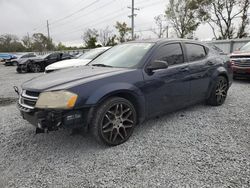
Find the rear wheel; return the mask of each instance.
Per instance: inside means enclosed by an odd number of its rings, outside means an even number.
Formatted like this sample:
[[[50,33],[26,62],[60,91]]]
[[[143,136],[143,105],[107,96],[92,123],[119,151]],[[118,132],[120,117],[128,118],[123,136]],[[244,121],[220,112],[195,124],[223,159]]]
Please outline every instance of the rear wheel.
[[[213,88],[210,96],[207,101],[207,103],[214,106],[218,106],[223,104],[227,96],[227,92],[229,87],[227,79],[223,76],[218,76],[218,77],[215,84]]]
[[[41,66],[38,64],[31,64],[30,66],[30,70],[35,73],[41,72]]]
[[[136,112],[133,104],[129,101],[123,98],[118,97],[114,97],[107,100],[100,105],[97,109],[92,121],[90,129],[96,140],[103,143],[113,146],[121,144],[128,140],[131,135],[132,135],[134,128],[136,124]]]

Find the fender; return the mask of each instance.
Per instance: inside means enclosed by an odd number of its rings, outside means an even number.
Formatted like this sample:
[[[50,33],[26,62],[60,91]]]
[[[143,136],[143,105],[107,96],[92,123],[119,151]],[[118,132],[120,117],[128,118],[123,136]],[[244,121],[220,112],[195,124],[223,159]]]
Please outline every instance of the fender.
[[[221,66],[217,68],[216,71],[215,70],[211,76],[211,79],[209,85],[207,94],[206,98],[209,98],[211,94],[213,87],[216,81],[216,78],[220,75],[222,75],[226,77],[229,82],[229,77],[227,71],[225,67],[221,67]]]
[[[136,100],[138,106],[137,107],[140,119],[139,118],[139,122],[140,122],[144,121],[145,117],[145,98],[143,94],[140,89],[133,85],[128,83],[111,83],[101,87],[89,96],[90,97],[86,100],[85,105],[89,105],[90,106],[95,105],[106,99],[107,97],[118,94],[124,93],[128,93],[133,96]]]

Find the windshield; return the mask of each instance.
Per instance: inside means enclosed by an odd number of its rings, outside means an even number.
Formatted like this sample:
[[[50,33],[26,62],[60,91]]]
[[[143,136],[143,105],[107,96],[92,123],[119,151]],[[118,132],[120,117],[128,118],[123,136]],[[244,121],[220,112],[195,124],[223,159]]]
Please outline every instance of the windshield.
[[[106,50],[108,49],[104,48],[101,48],[103,49],[94,49],[89,51],[78,57],[78,59],[93,59]]]
[[[240,48],[240,51],[250,51],[250,42],[248,42],[248,43],[244,45],[244,46]]]
[[[101,65],[109,67],[128,68],[138,67],[137,66],[138,64],[144,56],[153,45],[153,43],[126,43],[128,44],[124,44],[118,45],[112,48],[91,62],[89,65],[93,65],[93,66],[97,65]]]

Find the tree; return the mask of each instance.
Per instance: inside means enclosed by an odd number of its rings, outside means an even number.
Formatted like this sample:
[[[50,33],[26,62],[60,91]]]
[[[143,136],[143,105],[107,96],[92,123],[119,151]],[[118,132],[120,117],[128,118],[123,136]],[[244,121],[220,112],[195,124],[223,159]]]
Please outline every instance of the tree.
[[[17,36],[9,34],[5,34],[0,36],[0,51],[3,52],[21,52],[26,50],[26,49],[23,45],[19,40]]]
[[[250,5],[250,1],[248,0],[244,0],[241,5],[242,9],[242,13],[241,20],[242,20],[240,25],[239,28],[237,35],[237,38],[243,38],[247,37],[249,33],[247,33],[247,29],[248,31],[247,27],[249,24],[248,12]]]
[[[118,36],[114,35],[108,39],[106,47],[107,46],[113,46],[117,45],[116,39],[117,37]]]
[[[22,38],[22,42],[25,47],[28,51],[31,51],[32,44],[31,37],[30,39],[29,35],[27,35]]]
[[[249,8],[250,4],[249,0],[227,0],[223,1],[219,0],[200,0],[200,17],[201,19],[209,24],[213,31],[214,37],[217,39],[231,39],[237,37],[241,38],[247,36],[246,29],[247,31],[247,26],[249,23],[248,17],[247,16],[247,12]],[[241,25],[237,28],[233,22],[233,21],[237,19],[239,19],[238,23]],[[218,28],[218,33],[217,31]]]
[[[56,48],[56,49],[60,51],[65,50],[67,50],[67,47],[66,46],[61,43],[63,42],[59,42]]]
[[[99,38],[98,38],[102,45],[104,46],[108,46],[113,43],[112,47],[114,45],[116,36],[113,34],[112,30],[110,30],[108,26],[106,28],[102,30],[102,28],[99,32]]]
[[[160,38],[164,37],[164,35],[166,32],[168,36],[168,27],[165,23],[164,25],[165,18],[164,15],[161,14],[159,15],[155,17],[154,16],[155,23],[157,27],[157,29],[153,29],[152,32],[156,34],[158,38]]]
[[[176,32],[178,37],[183,38],[192,33],[196,30],[200,23],[200,21],[198,18],[199,8],[196,0],[184,0],[186,1],[180,0],[170,0],[169,4],[165,12],[166,16],[170,21],[171,22],[173,27]]]
[[[116,22],[115,28],[118,30],[119,36],[118,38],[119,42],[123,43],[124,42],[128,41],[130,39],[126,36],[131,32],[131,28],[127,26],[127,25],[124,21],[123,23],[119,22]]]
[[[97,41],[99,34],[98,36],[98,31],[95,29],[87,29],[84,33],[83,38],[85,45],[86,48],[96,48],[96,45]]]
[[[44,34],[40,33],[34,33],[32,36],[32,50],[37,51],[54,50],[55,48],[54,43],[53,45],[52,39],[48,39]]]

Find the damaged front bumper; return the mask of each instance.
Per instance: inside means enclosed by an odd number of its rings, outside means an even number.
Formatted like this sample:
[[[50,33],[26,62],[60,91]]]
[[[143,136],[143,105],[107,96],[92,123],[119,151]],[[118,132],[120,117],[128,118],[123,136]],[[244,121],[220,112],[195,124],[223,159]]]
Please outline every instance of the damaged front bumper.
[[[44,130],[50,131],[54,131],[59,129],[60,128],[68,128],[72,129],[77,128],[83,128],[87,126],[88,109],[64,111],[46,110],[32,110],[28,112],[23,110],[19,108],[20,111],[23,118],[29,122],[37,128]]]
[[[17,105],[17,106],[20,111],[23,118],[39,129],[43,131],[40,132],[49,131],[54,131],[59,129],[60,128],[70,128],[68,129],[82,128],[86,129],[88,124],[90,120],[93,109],[93,107],[86,107],[79,109],[64,110],[46,109],[39,109],[35,108],[35,105],[39,95],[40,94],[35,92],[25,91],[19,92],[17,88],[15,88],[15,90],[19,95],[19,99]]]

